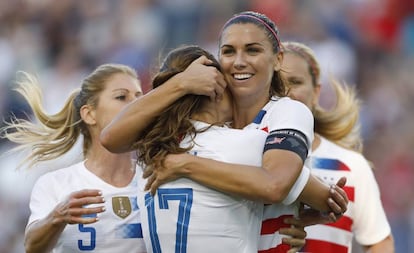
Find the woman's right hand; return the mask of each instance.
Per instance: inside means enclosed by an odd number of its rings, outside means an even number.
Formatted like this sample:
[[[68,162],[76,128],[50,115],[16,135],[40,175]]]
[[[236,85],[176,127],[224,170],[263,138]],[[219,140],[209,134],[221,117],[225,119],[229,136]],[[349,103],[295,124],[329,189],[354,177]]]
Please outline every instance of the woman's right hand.
[[[176,75],[176,78],[180,78],[180,83],[185,86],[183,87],[187,90],[187,94],[204,95],[208,96],[212,99],[219,100],[222,98],[224,91],[227,85],[221,72],[216,68],[212,66],[208,66],[212,63],[206,56],[201,56],[195,60],[189,65],[185,71]]]
[[[97,214],[105,211],[105,207],[97,204],[101,204],[105,202],[105,201],[100,190],[92,189],[86,189],[74,192],[73,192],[68,196],[66,200],[58,204],[52,212],[52,224],[89,224],[98,221]],[[91,204],[96,204],[92,207],[88,207],[88,205],[93,205]]]
[[[185,169],[185,164],[189,161],[188,159],[194,158],[194,156],[186,153],[181,154],[171,154],[167,155],[162,165],[155,168],[151,167],[146,168],[143,174],[143,178],[147,178],[147,183],[144,190],[150,190],[151,194],[154,195],[158,187],[163,184],[174,180],[183,176],[183,172]]]

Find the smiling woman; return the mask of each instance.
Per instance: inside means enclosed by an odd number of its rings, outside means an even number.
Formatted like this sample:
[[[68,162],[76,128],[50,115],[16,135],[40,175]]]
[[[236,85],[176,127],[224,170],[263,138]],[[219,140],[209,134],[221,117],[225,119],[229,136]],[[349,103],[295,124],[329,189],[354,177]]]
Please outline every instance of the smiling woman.
[[[41,105],[41,93],[36,80],[31,74],[23,73],[16,90],[25,98],[36,116],[36,123],[15,118],[2,130],[2,136],[20,145],[17,149],[28,149],[32,152],[23,162],[31,166],[39,162],[52,160],[65,154],[72,148],[79,136],[83,135],[83,152],[85,160],[72,166],[47,173],[39,178],[32,191],[30,206],[31,212],[25,234],[25,244],[26,252],[45,252],[53,249],[53,252],[77,252],[85,250],[95,252],[128,252],[133,248],[137,252],[145,252],[136,197],[137,186],[135,172],[135,165],[130,152],[119,154],[110,153],[99,142],[100,132],[124,106],[142,94],[141,85],[134,70],[124,65],[106,64],[100,66],[84,80],[81,87],[70,95],[61,111],[53,115],[46,114]]]
[[[301,103],[286,97],[285,84],[280,74],[282,56],[276,25],[264,15],[253,12],[244,12],[235,15],[224,25],[219,42],[220,47],[219,60],[224,77],[233,96],[233,119],[230,126],[246,131],[256,130],[265,134],[266,142],[258,149],[262,154],[262,166],[249,166],[203,158],[190,154],[170,154],[165,157],[164,162],[145,171],[148,182],[147,188],[156,193],[159,186],[178,178],[185,177],[231,196],[236,196],[269,204],[264,207],[261,236],[256,235],[251,240],[258,240],[258,251],[263,252],[296,252],[302,244],[303,240],[290,241],[281,234],[289,234],[288,225],[284,223],[285,219],[298,214],[299,200],[319,210],[331,212],[331,217],[335,219],[333,212],[340,215],[345,211],[348,199],[343,189],[344,179],[338,181],[338,185],[329,186],[320,182],[317,178],[311,176],[308,168],[304,167],[313,138],[313,118],[309,109]],[[124,108],[104,130],[100,140],[111,150],[116,151],[131,148],[131,140],[137,140],[146,132],[142,131],[178,99],[187,94],[204,94],[196,92],[204,85],[211,85],[211,80],[219,88],[222,75],[217,70],[212,72],[211,62],[201,57],[191,64],[182,72],[173,77],[164,84]],[[146,107],[145,113],[138,109]],[[214,89],[221,95],[222,90]],[[176,141],[183,136],[176,136]],[[201,72],[195,73],[194,68]],[[163,99],[156,100],[157,96]]]

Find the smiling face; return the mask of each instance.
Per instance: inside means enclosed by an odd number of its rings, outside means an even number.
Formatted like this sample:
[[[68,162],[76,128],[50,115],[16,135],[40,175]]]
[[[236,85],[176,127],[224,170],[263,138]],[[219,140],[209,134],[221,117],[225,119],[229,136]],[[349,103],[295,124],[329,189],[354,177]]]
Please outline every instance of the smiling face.
[[[269,99],[269,91],[274,70],[278,70],[280,65],[278,55],[273,52],[272,45],[263,29],[252,23],[247,23],[243,24],[233,24],[227,27],[223,32],[221,36],[219,58],[223,72],[233,96],[237,99],[248,97],[252,98],[256,101],[263,101],[267,102]]]
[[[320,92],[320,84],[313,84],[312,78],[311,74],[309,70],[309,66],[306,60],[300,56],[292,52],[284,53],[284,57],[282,65],[282,75],[286,78],[288,86],[288,96],[303,103],[307,106],[313,111],[313,109],[318,103],[319,96]]]

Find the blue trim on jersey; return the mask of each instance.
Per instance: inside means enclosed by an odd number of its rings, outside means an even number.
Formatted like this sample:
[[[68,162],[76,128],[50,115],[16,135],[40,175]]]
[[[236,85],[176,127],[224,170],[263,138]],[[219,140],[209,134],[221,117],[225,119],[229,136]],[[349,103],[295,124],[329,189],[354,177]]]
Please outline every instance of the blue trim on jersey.
[[[335,159],[323,158],[316,157],[312,157],[312,168],[319,169],[329,170],[340,171],[350,171],[349,167],[345,164],[339,160]]]
[[[258,111],[260,112],[258,113],[253,121],[253,123],[258,124],[260,124],[267,111],[266,111],[262,109],[263,110]]]
[[[142,227],[140,223],[133,223],[129,224],[124,224],[116,228],[116,237],[119,238],[143,238]]]
[[[137,198],[136,196],[134,197],[129,197],[131,205],[132,211],[136,211],[139,210],[138,201],[137,202]]]
[[[189,223],[193,197],[193,190],[190,188],[179,188],[167,189],[163,189],[159,189],[157,190],[159,198],[159,205],[160,209],[169,209],[168,201],[179,201],[179,208],[178,212],[177,223],[175,251],[177,253],[187,253],[187,240]]]
[[[148,222],[150,237],[153,252],[156,253],[161,253],[161,248],[158,235],[157,232],[157,225],[155,215],[154,199],[152,195],[148,192],[145,196],[145,206],[147,207],[148,217]]]

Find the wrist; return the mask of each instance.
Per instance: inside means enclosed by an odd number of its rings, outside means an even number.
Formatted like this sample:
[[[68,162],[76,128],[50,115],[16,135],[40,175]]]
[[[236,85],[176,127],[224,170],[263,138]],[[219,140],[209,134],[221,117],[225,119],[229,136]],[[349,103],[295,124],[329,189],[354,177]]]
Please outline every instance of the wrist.
[[[184,78],[183,77],[183,73],[181,72],[172,77],[170,80],[171,85],[176,93],[178,94],[178,98],[179,97],[192,93],[191,92],[186,84],[185,86],[186,79]]]

